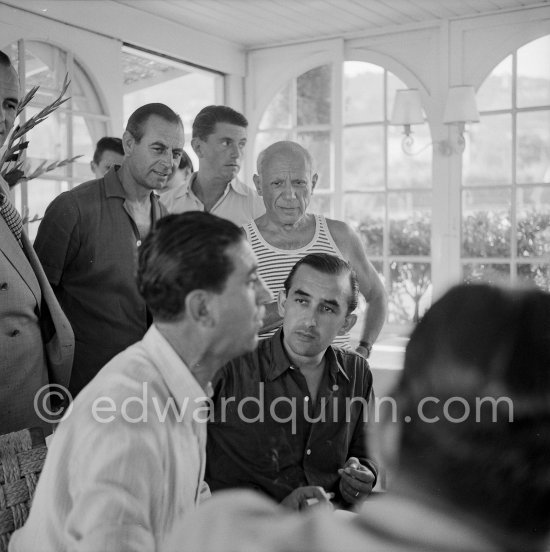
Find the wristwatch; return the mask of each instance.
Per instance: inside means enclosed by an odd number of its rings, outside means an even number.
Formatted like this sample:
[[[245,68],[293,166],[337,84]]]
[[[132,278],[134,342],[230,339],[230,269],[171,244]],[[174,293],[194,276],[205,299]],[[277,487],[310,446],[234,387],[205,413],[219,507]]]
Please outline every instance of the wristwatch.
[[[362,341],[359,341],[359,347],[361,347],[367,350],[367,358],[369,358],[372,350],[373,345],[369,342],[364,340],[360,340]]]

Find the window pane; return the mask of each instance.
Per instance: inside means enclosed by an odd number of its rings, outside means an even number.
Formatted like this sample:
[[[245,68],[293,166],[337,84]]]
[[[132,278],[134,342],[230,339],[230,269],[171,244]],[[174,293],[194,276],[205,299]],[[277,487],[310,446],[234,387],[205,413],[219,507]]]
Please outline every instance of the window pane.
[[[512,105],[512,56],[508,56],[493,70],[476,93],[476,100],[479,111],[503,109],[510,109]]]
[[[388,197],[390,226],[390,255],[429,255],[431,250],[431,193],[390,193]]]
[[[73,131],[73,156],[82,155],[83,157],[77,160],[73,168],[69,167],[74,172],[74,167],[78,164],[86,164],[88,169],[84,174],[79,173],[80,176],[85,176],[85,179],[95,178],[89,164],[92,159],[95,148],[95,143],[92,139],[92,136],[105,136],[107,132],[106,124],[102,121],[89,117],[75,116],[72,117]],[[75,171],[74,176],[77,176]]]
[[[543,264],[518,264],[517,268],[519,281],[526,285],[534,285],[545,291],[550,291],[550,264],[545,263]]]
[[[521,113],[517,113],[517,182],[550,182],[550,111],[544,111]]]
[[[344,62],[344,124],[379,121],[384,121],[384,70],[380,66],[362,62]]]
[[[317,214],[321,214],[327,217],[332,218],[332,205],[331,196],[327,195],[321,195],[313,193],[308,209],[308,213],[309,212]]]
[[[25,55],[26,85],[28,89],[34,86],[40,86],[43,91],[48,90],[52,92],[61,90],[61,85],[67,72],[67,53],[55,47],[45,43],[34,41],[25,41]]]
[[[540,186],[520,189],[517,190],[517,253],[518,257],[531,257],[529,256],[541,257],[550,254],[550,187],[545,187]]]
[[[463,281],[466,283],[476,283],[483,282],[493,284],[505,284],[509,282],[510,278],[510,264],[476,264],[472,263],[463,265]]]
[[[99,98],[91,81],[79,63],[74,61],[74,76],[71,82],[70,95],[72,100],[73,108],[78,111],[95,114],[103,114],[103,109]]]
[[[62,192],[68,190],[68,183],[63,181],[53,181],[38,178],[28,181],[28,215],[30,220],[37,217],[42,218],[47,207],[54,198]],[[29,223],[28,227],[30,240],[34,240],[38,230],[39,222],[35,222]]]
[[[323,65],[307,72],[301,75],[297,78],[297,116],[298,126],[321,124],[329,124],[331,119],[330,115],[331,99],[331,65]]]
[[[256,135],[254,147],[254,172],[256,172],[256,161],[260,153],[266,148],[270,145],[278,141],[291,139],[289,132],[283,131],[270,131],[266,132],[258,132]]]
[[[381,193],[370,194],[345,194],[344,199],[344,218],[360,236],[364,244],[367,255],[372,255],[379,256],[383,255],[383,243],[385,212],[385,194]]]
[[[462,257],[510,257],[511,207],[511,192],[509,188],[500,189],[468,190],[463,191],[462,208]]]
[[[330,189],[331,185],[331,163],[330,140],[330,131],[325,132],[298,132],[298,141],[309,151],[313,158],[313,171],[318,174],[317,188],[322,189]]]
[[[365,127],[346,128],[343,132],[344,174],[344,190],[364,190],[380,188],[384,188],[384,129],[382,125]]]
[[[59,160],[67,158],[68,153],[67,148],[67,114],[57,110],[36,126],[28,133],[29,144],[27,152],[27,156],[29,160],[46,160],[50,163],[55,160]],[[27,119],[37,114],[40,110],[33,107],[26,107]],[[32,170],[36,169],[34,162],[31,164]]]
[[[388,322],[394,323],[418,322],[430,305],[432,296],[431,267],[430,263],[419,263],[397,262],[393,261],[390,265],[391,291],[389,301],[389,313]]]
[[[546,36],[530,43],[520,48],[517,54],[517,103],[518,107],[528,107],[546,105],[550,105],[550,66],[548,62],[550,57],[550,36]]]
[[[292,81],[290,81],[283,89],[278,92],[270,103],[263,115],[258,129],[281,128],[291,128],[291,107],[290,103],[291,95],[291,89]]]
[[[432,187],[432,154],[431,137],[429,131],[428,124],[424,125],[415,125],[413,135],[414,139],[413,152],[420,152],[416,155],[409,155],[405,154],[401,146],[403,138],[402,127],[388,126],[388,187],[393,188]]]
[[[464,185],[481,185],[511,183],[512,151],[512,121],[510,113],[503,115],[483,115],[480,124],[468,125],[469,140],[463,155],[463,163]]]
[[[127,47],[122,48],[123,84],[123,105],[125,122],[138,107],[148,103],[157,102],[165,103],[182,117],[187,141],[190,134],[192,122],[198,112],[205,106],[218,103],[217,91],[221,86],[223,78],[218,74],[195,68],[180,62],[146,53]],[[197,159],[192,154],[194,165]]]

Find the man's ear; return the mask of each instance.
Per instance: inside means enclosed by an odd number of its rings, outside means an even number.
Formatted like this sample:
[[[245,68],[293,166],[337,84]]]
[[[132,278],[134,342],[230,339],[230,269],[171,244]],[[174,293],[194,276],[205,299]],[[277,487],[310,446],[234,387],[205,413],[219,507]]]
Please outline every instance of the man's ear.
[[[318,175],[316,172],[312,177],[311,181],[312,183],[312,193],[315,188],[318,179]]]
[[[136,143],[136,141],[134,137],[131,133],[126,130],[125,130],[123,134],[122,141],[125,156],[130,154],[132,152],[134,144]]]
[[[195,289],[188,294],[185,299],[185,315],[190,318],[190,320],[208,327],[213,327],[215,320],[212,307],[212,294],[207,291],[199,289]]]
[[[201,139],[197,137],[193,137],[191,141],[191,146],[196,155],[200,158],[202,157],[201,144]]]
[[[350,331],[356,323],[357,321],[357,315],[353,314],[348,314],[345,319],[343,324],[337,335],[342,335]]]
[[[253,176],[253,181],[255,185],[256,190],[259,196],[262,196],[262,188],[260,179],[259,175],[255,174]]]
[[[286,292],[283,288],[279,292],[277,299],[277,303],[278,311],[279,316],[284,317],[286,300],[287,299]]]
[[[96,163],[93,161],[90,162],[90,167],[93,174],[95,175],[95,171]]]

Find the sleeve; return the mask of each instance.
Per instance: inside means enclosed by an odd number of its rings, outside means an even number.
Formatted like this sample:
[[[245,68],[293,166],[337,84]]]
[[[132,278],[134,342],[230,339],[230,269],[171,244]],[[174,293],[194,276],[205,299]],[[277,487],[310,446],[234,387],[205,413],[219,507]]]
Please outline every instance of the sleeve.
[[[44,217],[40,224],[34,244],[34,248],[52,287],[58,286],[62,280],[64,272],[74,259],[79,247],[79,220],[80,216],[78,208],[70,194],[65,192],[53,200],[46,210]]]
[[[84,446],[89,452],[79,451],[78,457],[84,459],[70,467],[71,508],[66,520],[67,549],[73,552],[90,552],[100,550],[152,551],[156,549],[155,536],[162,532],[162,528],[157,526],[156,517],[163,509],[161,502],[164,476],[162,472],[163,460],[161,456],[162,447],[152,428],[145,426],[122,427],[116,423],[104,431],[94,431]]]
[[[301,519],[296,516],[287,515],[275,502],[250,491],[225,491],[216,495],[210,500],[201,505],[199,509],[180,519],[167,543],[166,550],[214,552],[225,551],[230,552],[259,550],[272,552],[292,549],[279,544],[282,536],[289,530],[289,521]]]
[[[368,467],[373,473],[375,477],[374,486],[378,476],[378,463],[372,452],[373,448],[375,416],[375,398],[372,381],[372,376],[366,360],[361,357],[358,360],[365,365],[363,370],[364,378],[358,378],[357,387],[357,393],[367,401],[367,407],[362,406],[355,426],[349,448],[347,457],[356,457],[360,460],[361,464]]]

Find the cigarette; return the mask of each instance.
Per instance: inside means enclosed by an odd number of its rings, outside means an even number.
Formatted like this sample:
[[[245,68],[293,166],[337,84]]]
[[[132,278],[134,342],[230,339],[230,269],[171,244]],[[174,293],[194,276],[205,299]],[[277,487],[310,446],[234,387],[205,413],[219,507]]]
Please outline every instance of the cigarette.
[[[306,499],[306,505],[309,507],[319,503],[319,501],[318,499],[313,497],[314,498],[310,498]],[[327,492],[328,499],[331,500],[335,497],[335,493],[333,492],[329,492],[328,494]]]

